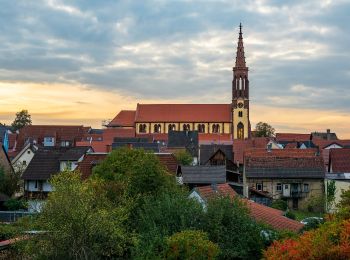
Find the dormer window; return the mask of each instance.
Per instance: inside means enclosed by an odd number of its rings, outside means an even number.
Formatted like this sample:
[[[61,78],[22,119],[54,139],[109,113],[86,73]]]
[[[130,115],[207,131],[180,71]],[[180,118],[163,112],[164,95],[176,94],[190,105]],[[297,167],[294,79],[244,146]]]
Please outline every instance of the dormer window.
[[[70,146],[70,142],[68,141],[61,141],[61,147],[69,147]]]
[[[44,137],[44,146],[49,146],[47,147],[54,146],[55,144],[55,138],[53,137]]]

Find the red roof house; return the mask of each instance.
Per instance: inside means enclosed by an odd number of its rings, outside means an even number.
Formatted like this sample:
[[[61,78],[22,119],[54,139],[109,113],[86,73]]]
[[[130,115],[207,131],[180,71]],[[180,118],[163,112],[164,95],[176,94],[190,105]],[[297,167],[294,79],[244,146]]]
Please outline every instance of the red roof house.
[[[329,160],[329,172],[332,173],[350,173],[350,148],[343,148],[341,149],[330,149]]]

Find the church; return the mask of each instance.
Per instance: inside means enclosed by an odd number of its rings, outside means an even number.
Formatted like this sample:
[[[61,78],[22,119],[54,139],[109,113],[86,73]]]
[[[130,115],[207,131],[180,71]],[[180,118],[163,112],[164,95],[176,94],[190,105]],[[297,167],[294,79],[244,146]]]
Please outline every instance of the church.
[[[251,127],[249,117],[249,88],[248,67],[246,66],[244,49],[242,31],[242,25],[240,24],[237,50],[235,64],[233,68],[232,93],[232,102],[229,104],[137,104],[136,110],[122,110],[117,115],[107,126],[109,128],[117,128],[135,130],[135,137],[141,137],[152,136],[154,140],[166,140],[169,131],[198,131],[199,139],[200,143],[209,142],[228,143],[235,139],[245,139],[250,137],[251,133]]]

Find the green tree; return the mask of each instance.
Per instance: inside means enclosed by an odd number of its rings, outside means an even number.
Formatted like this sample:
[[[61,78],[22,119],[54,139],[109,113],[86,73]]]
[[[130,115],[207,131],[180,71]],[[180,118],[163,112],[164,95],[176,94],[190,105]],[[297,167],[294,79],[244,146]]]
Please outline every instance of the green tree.
[[[89,259],[112,258],[120,258],[127,257],[127,250],[133,242],[133,235],[128,233],[125,224],[128,217],[128,210],[124,207],[113,207],[102,189],[96,188],[101,186],[98,180],[89,180],[82,183],[80,173],[67,171],[54,176],[51,181],[54,191],[50,194],[41,214],[37,222],[41,229],[48,232],[46,234],[36,238],[36,241],[31,240],[27,247],[34,258],[45,259]]]
[[[255,136],[258,137],[273,137],[275,134],[275,130],[272,126],[267,123],[263,122],[260,122],[256,124],[255,131],[256,131]]]
[[[21,111],[16,113],[16,117],[11,126],[12,126],[13,131],[15,131],[21,129],[26,126],[32,124],[31,116],[28,112],[28,110],[21,110]]]
[[[21,180],[21,172],[17,171],[5,170],[5,168],[4,167],[0,165],[0,192],[1,192],[9,196],[9,197],[13,196],[15,192],[19,189],[19,185],[18,185]]]
[[[189,229],[201,229],[201,220],[203,216],[203,211],[201,205],[196,201],[188,199],[188,193],[184,191],[178,190],[179,191],[169,193],[165,192],[156,197],[147,197],[142,205],[138,210],[133,224],[135,232],[139,234],[139,242],[133,251],[134,251],[133,256],[138,259],[159,259],[159,257],[166,248],[166,238],[178,232]]]
[[[264,246],[264,241],[260,234],[262,230],[261,226],[251,219],[247,208],[242,201],[238,199],[222,198],[218,198],[209,201],[203,224],[202,230],[208,233],[210,241],[218,244],[221,250],[219,257],[221,259],[260,259],[261,253]]]
[[[107,181],[117,182],[124,188],[126,196],[133,197],[142,197],[146,195],[156,195],[175,186],[175,181],[173,177],[168,174],[164,166],[160,164],[158,159],[153,153],[147,153],[141,149],[133,149],[121,148],[111,152],[106,159],[93,169],[93,178],[100,178]]]
[[[337,219],[350,219],[350,189],[346,190],[342,190],[342,192],[340,196],[341,198],[340,202],[337,205],[338,211],[337,209],[336,215]]]
[[[190,153],[186,151],[179,151],[174,154],[179,164],[180,163],[182,165],[191,165],[193,161],[193,159]]]
[[[219,247],[208,239],[208,235],[202,231],[190,230],[186,230],[181,232],[176,233],[167,239],[167,248],[165,254],[165,259],[176,259],[201,260],[199,259],[206,260],[215,259],[219,252]]]
[[[327,193],[326,204],[327,208],[327,212],[329,212],[332,208],[335,200],[336,188],[335,182],[336,181],[332,180],[328,182],[327,183],[327,187],[326,185]]]

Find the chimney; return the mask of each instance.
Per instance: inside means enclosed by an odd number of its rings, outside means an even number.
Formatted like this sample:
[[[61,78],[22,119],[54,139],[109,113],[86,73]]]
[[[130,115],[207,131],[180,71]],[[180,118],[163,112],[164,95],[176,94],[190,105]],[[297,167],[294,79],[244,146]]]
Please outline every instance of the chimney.
[[[331,129],[327,129],[327,140],[330,140],[331,139],[330,130]]]

